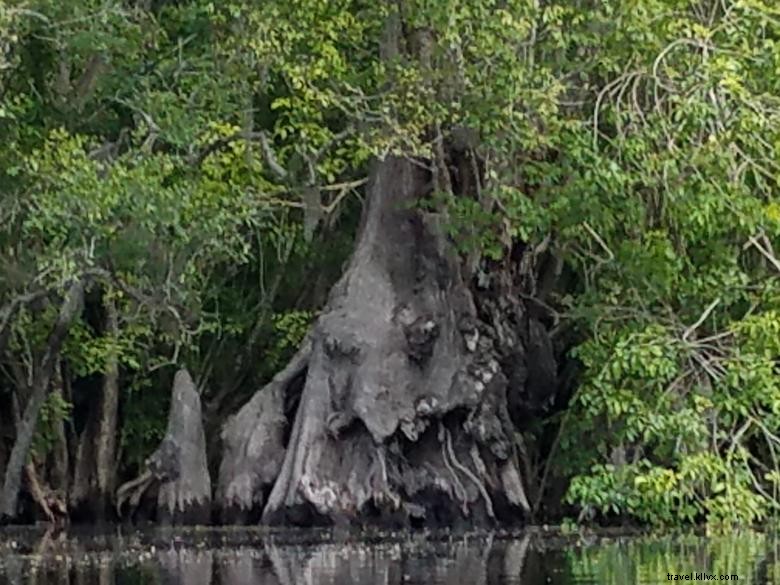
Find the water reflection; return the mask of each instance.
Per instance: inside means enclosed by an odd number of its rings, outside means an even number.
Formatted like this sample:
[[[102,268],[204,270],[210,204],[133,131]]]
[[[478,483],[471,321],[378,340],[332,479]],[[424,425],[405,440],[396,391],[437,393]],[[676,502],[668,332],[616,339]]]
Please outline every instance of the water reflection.
[[[669,574],[737,575],[740,583],[780,583],[777,538],[760,534],[733,535],[727,538],[567,537],[536,532],[511,538],[483,535],[425,538],[420,536],[384,538],[374,542],[334,541],[330,534],[292,533],[270,533],[258,530],[229,530],[157,531],[102,535],[0,532],[0,585],[331,585],[353,583],[363,585],[495,585],[590,584],[619,585],[669,583]]]

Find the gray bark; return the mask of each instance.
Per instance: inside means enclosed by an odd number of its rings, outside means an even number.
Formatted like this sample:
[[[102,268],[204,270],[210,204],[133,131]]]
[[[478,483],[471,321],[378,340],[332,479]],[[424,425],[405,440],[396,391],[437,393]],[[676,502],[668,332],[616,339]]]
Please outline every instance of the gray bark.
[[[114,352],[109,358],[103,379],[95,458],[96,486],[97,498],[95,503],[100,519],[105,519],[111,500],[111,496],[115,487],[115,464],[119,393],[118,383],[119,373],[117,356]],[[107,299],[104,303],[106,311],[106,329],[105,334],[114,338],[118,337],[118,317],[113,299]]]
[[[93,508],[95,492],[95,461],[96,429],[98,424],[96,411],[91,408],[88,417],[86,425],[81,433],[77,438],[77,444],[75,453],[73,478],[68,497],[68,504],[72,516],[76,518],[97,517],[97,511]]]
[[[161,522],[175,524],[205,524],[209,522],[211,511],[211,481],[207,464],[205,433],[203,427],[200,397],[189,373],[184,369],[177,371],[174,381],[167,431],[159,447],[146,461],[147,468],[140,477],[125,484],[119,488],[117,495],[117,506],[120,510],[125,498],[135,507],[143,494],[153,483],[157,484],[157,517]]]
[[[522,520],[528,508],[513,439],[515,431],[507,409],[507,379],[502,370],[495,328],[479,319],[473,295],[460,276],[459,262],[443,232],[444,216],[421,211],[417,205],[431,181],[429,175],[408,159],[390,158],[376,164],[369,190],[368,201],[354,255],[311,334],[311,349],[306,348],[307,373],[294,420],[284,420],[284,401],[289,399],[291,371],[260,392],[224,429],[225,447],[219,485],[241,487],[239,500],[245,507],[263,502],[263,521],[271,523],[379,523],[423,525],[488,524],[498,520],[509,522]],[[282,452],[279,428],[292,422],[292,433],[267,501],[263,492]]]
[[[55,428],[56,436],[56,440],[48,457],[47,467],[49,470],[49,482],[52,488],[59,494],[63,502],[67,501],[68,482],[70,471],[70,465],[66,429],[64,420],[58,420]],[[59,394],[63,400],[65,399],[60,359],[55,366],[51,392]]]
[[[151,469],[162,481],[158,495],[158,512],[164,520],[174,523],[195,524],[208,522],[210,516],[211,494],[211,481],[208,469],[206,451],[206,442],[203,427],[200,397],[189,373],[183,369],[178,371],[175,377],[171,407],[166,435],[161,446],[151,459]]]
[[[16,439],[6,468],[0,510],[0,518],[13,519],[17,513],[17,504],[22,474],[35,432],[40,409],[47,397],[51,381],[58,359],[61,346],[73,321],[81,311],[84,293],[84,282],[80,279],[70,284],[62,304],[55,324],[49,336],[46,349],[37,369],[31,393],[18,429]]]

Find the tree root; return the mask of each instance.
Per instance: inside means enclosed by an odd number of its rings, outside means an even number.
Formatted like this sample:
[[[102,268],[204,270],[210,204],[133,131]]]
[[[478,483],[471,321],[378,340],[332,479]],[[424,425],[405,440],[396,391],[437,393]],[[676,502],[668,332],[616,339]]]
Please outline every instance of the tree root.
[[[451,433],[445,426],[445,433],[448,451],[453,464],[469,478],[476,486],[485,501],[486,511],[489,517],[495,519],[495,514],[493,508],[492,501],[482,481],[481,481],[464,465],[460,463],[455,454],[452,445]]]
[[[469,501],[468,494],[464,486],[453,467],[448,454],[446,447],[451,445],[447,439],[449,436],[449,430],[440,422],[440,437],[442,459],[453,480],[454,496],[461,501],[461,508],[464,516],[469,516],[469,510],[468,505]]]
[[[130,508],[128,516],[132,517],[143,496],[150,487],[154,484],[156,479],[151,471],[145,470],[140,476],[123,484],[117,491],[116,496],[116,510],[118,516],[122,517],[122,507],[127,500],[130,504]]]
[[[25,465],[24,469],[27,485],[34,502],[39,506],[49,522],[56,523],[58,518],[63,519],[67,517],[67,512],[65,504],[50,490],[42,486],[37,476],[34,463],[31,462]]]

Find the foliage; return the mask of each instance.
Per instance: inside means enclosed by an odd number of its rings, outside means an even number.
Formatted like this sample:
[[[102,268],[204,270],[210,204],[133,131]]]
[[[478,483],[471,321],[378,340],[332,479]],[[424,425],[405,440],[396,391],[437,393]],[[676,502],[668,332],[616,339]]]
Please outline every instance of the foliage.
[[[65,400],[60,392],[52,392],[48,397],[41,410],[35,435],[32,448],[31,456],[43,456],[50,451],[59,439],[58,434],[58,424],[67,419],[71,416],[72,408],[72,404]]]
[[[540,184],[535,200],[543,201],[548,223],[536,224],[535,229],[554,228],[562,254],[582,278],[582,292],[571,302],[569,314],[591,331],[589,339],[574,351],[586,370],[571,409],[559,461],[574,476],[567,499],[581,507],[584,515],[631,517],[642,522],[669,525],[705,520],[714,525],[748,524],[764,519],[778,508],[777,459],[780,393],[776,378],[777,281],[778,263],[771,252],[779,234],[776,217],[778,88],[776,75],[778,26],[777,11],[766,3],[737,1],[718,4],[667,2],[600,3],[586,25],[573,28],[568,40],[569,50],[592,54],[580,75],[598,92],[586,119],[577,114],[563,129],[552,184]],[[598,39],[586,32],[598,25]]]
[[[314,315],[309,311],[288,311],[274,316],[272,320],[275,341],[270,347],[264,358],[270,372],[274,372],[285,365],[285,360],[289,358],[300,345],[311,326]]]
[[[225,357],[241,351],[284,351],[301,336],[300,325],[284,316],[309,313],[299,302],[294,280],[283,275],[304,272],[315,250],[303,230],[304,188],[359,182],[362,160],[357,149],[328,143],[329,120],[286,119],[274,103],[288,93],[283,83],[266,83],[271,53],[245,27],[258,26],[262,11],[232,4],[217,8],[210,2],[161,3],[12,1],[0,5],[0,129],[5,139],[0,147],[1,250],[0,293],[4,304],[38,293],[35,302],[23,302],[12,316],[9,339],[2,359],[6,380],[22,389],[35,375],[67,281],[77,277],[89,281],[84,313],[70,330],[61,357],[78,403],[94,402],[93,382],[115,358],[120,366],[122,469],[133,469],[152,449],[163,433],[172,366],[188,366],[207,389],[206,400],[222,401],[221,386],[255,379],[254,360],[246,360],[239,371]],[[85,410],[64,411],[47,403],[39,418],[39,451],[48,449],[48,429],[72,416],[82,429]],[[336,216],[349,208],[354,187],[341,185],[323,192],[330,229],[340,224]],[[117,331],[110,331],[105,322],[107,302],[118,311]],[[316,149],[325,151],[314,163],[314,177],[305,166]],[[286,336],[282,342],[262,333],[278,329]],[[300,138],[308,132],[317,140],[309,144]],[[339,249],[335,261],[343,260],[344,249]]]
[[[772,554],[767,555],[775,543],[771,537],[755,532],[748,531],[726,535],[705,537],[687,535],[639,537],[602,542],[595,546],[578,546],[566,555],[568,573],[572,582],[593,581],[607,585],[621,585],[625,583],[639,583],[650,580],[662,581],[669,580],[669,576],[702,573],[732,580],[744,581],[769,579],[778,570]]]
[[[119,445],[123,455],[121,464],[132,473],[138,473],[147,457],[156,449],[163,438],[167,427],[167,414],[170,404],[170,394],[153,387],[149,379],[145,377],[139,377],[129,383],[125,390],[122,427],[118,434]]]
[[[347,253],[370,160],[392,153],[415,157],[433,170],[433,197],[424,204],[449,218],[445,227],[463,256],[510,262],[515,247],[531,252],[529,271],[540,271],[539,258],[560,259],[563,277],[545,303],[583,372],[568,410],[546,423],[561,437],[549,455],[558,477],[571,482],[566,500],[586,519],[626,519],[663,526],[706,521],[716,526],[754,523],[778,508],[780,397],[776,368],[780,348],[779,263],[774,254],[780,232],[778,189],[780,130],[780,11],[762,0],[404,1],[396,5],[349,0],[170,2],[11,0],[0,5],[0,294],[4,305],[31,291],[45,296],[15,312],[1,363],[11,386],[33,374],[68,280],[89,280],[85,311],[62,352],[77,394],[116,357],[121,368],[123,469],[136,466],[162,434],[171,366],[187,365],[195,373],[209,416],[220,417],[283,364],[302,339]],[[110,332],[104,322],[107,301],[118,310],[118,331]],[[54,420],[80,415],[49,405]],[[396,47],[390,38],[395,17],[403,21]]]

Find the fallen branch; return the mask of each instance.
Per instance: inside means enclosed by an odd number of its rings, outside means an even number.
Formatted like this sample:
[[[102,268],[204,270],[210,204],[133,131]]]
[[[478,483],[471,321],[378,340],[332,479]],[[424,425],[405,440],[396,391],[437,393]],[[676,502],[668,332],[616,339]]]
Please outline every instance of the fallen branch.
[[[594,229],[590,226],[588,222],[583,222],[583,225],[586,230],[597,242],[601,247],[608,255],[608,261],[614,260],[615,256],[611,250],[604,241]],[[603,261],[605,260],[599,259]]]
[[[773,266],[780,272],[780,262],[769,250],[764,248],[758,241],[758,238],[755,236],[751,236],[748,241],[743,248],[745,248],[751,245],[755,247],[764,257],[768,259]]]

